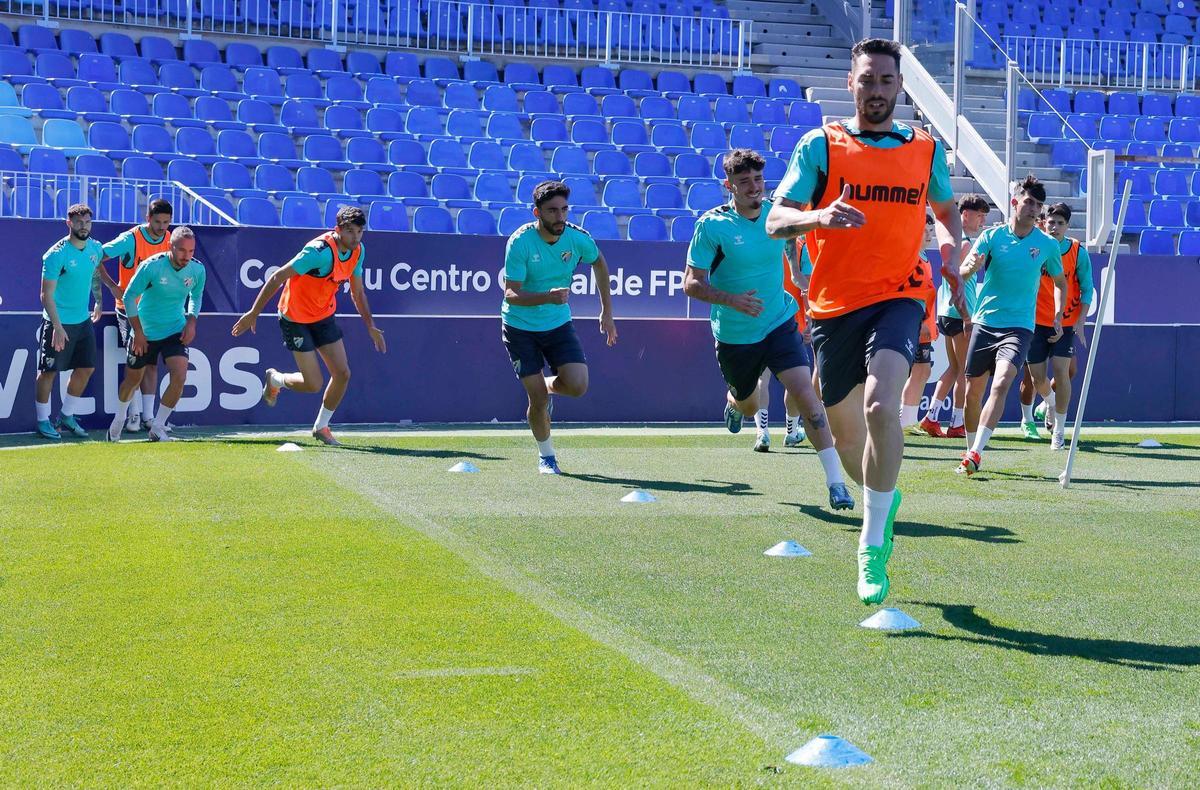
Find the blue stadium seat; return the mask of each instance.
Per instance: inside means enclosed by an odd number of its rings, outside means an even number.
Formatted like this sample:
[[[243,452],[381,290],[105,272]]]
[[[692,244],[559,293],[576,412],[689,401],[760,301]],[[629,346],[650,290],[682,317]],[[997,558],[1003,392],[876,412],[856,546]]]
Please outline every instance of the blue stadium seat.
[[[363,203],[368,203],[373,201],[387,198],[388,194],[379,172],[361,168],[349,170],[344,176],[342,188],[343,192]]]
[[[59,51],[59,46],[54,37],[53,29],[33,24],[21,24],[18,29],[16,41],[20,47],[35,53],[46,51]]]
[[[499,221],[499,234],[505,236],[510,236],[522,227],[530,222],[534,221],[534,218],[527,207],[506,207],[501,210]]]
[[[804,129],[788,126],[778,126],[771,133],[770,150],[791,157],[802,136],[806,133]]]
[[[787,78],[771,78],[768,88],[768,96],[772,98],[781,99],[804,99],[804,92],[800,85],[794,80]]]
[[[1177,143],[1200,144],[1200,121],[1189,118],[1178,118],[1170,121],[1168,136],[1171,141]]]
[[[43,78],[35,75],[27,55],[19,50],[0,48],[0,71],[7,76],[7,82],[13,85],[18,85],[30,82],[45,82]]]
[[[218,153],[223,157],[250,166],[268,163],[268,160],[264,159],[259,156],[255,140],[245,131],[227,129],[219,132],[216,139]]]
[[[453,110],[448,115],[446,125],[446,133],[459,141],[462,145],[467,146],[477,141],[488,139],[484,134],[480,121],[480,113],[468,110]]]
[[[1141,117],[1134,122],[1134,139],[1140,142],[1147,142],[1161,144],[1167,142],[1166,119],[1157,117]]]
[[[447,108],[454,109],[478,111],[480,107],[479,98],[475,88],[468,82],[455,81],[446,84],[442,97],[442,103]]]
[[[500,77],[496,67],[492,62],[481,60],[470,60],[463,63],[463,79],[471,83],[476,89],[483,89],[500,85]]]
[[[736,124],[731,127],[729,148],[747,148],[757,151],[765,150],[766,145],[762,128],[753,124]]]
[[[676,124],[676,109],[669,99],[659,96],[648,96],[643,98],[639,106],[639,116],[651,124],[652,128],[662,121],[669,121]]]
[[[143,156],[134,156],[126,159],[122,162],[121,172],[123,180],[130,181],[161,181],[164,177],[163,167],[153,159]]]
[[[88,84],[86,80],[81,80],[76,77],[75,68],[69,57],[62,53],[56,51],[39,54],[35,60],[35,74],[56,87],[64,89],[76,85]]]
[[[308,162],[298,154],[293,138],[289,133],[267,132],[259,135],[257,146],[257,156],[263,160],[260,164],[275,164],[294,169],[305,166]]]
[[[301,168],[296,171],[296,190],[320,201],[330,201],[344,197],[334,184],[332,173],[328,169],[310,166]]]
[[[182,60],[199,65],[207,65],[222,62],[220,53],[215,43],[204,39],[196,38],[183,41],[182,50]]]
[[[631,218],[627,227],[628,239],[635,241],[666,241],[668,237],[666,226],[661,218],[651,215],[638,215]]]
[[[23,88],[21,95],[21,102],[24,107],[43,119],[65,119],[73,122],[77,115],[75,111],[65,109],[60,91],[51,85],[40,83],[28,83]],[[0,83],[4,87],[0,88],[0,92],[7,94],[13,90],[11,85],[7,83]],[[6,108],[2,100],[0,103],[0,112],[4,112]]]
[[[456,62],[446,57],[435,56],[426,58],[423,63],[423,75],[428,79],[437,81],[440,86],[452,81],[456,81],[462,79]]]
[[[480,140],[471,144],[468,151],[468,165],[472,168],[479,171],[496,171],[507,172],[509,168],[505,160],[505,154],[502,147],[497,143],[486,140]]]
[[[385,231],[406,232],[410,230],[407,213],[404,205],[398,202],[378,201],[371,204],[367,212],[367,229],[374,231]]]
[[[541,89],[542,84],[535,67],[527,63],[509,63],[504,67],[503,82],[517,91],[535,91]]]
[[[225,63],[236,70],[244,71],[251,67],[262,67],[263,63],[262,53],[257,46],[246,42],[232,42],[225,47]]]
[[[34,114],[28,107],[21,106],[17,99],[16,93],[12,84],[0,81],[0,114],[9,115],[14,115],[29,118]],[[44,88],[54,89],[50,86],[39,83],[27,83],[27,85],[39,84]]]
[[[291,128],[276,121],[275,112],[272,106],[266,102],[256,99],[247,99],[237,103],[237,114],[236,123],[260,135],[266,133],[282,133],[289,132]],[[221,120],[224,128],[238,128]],[[220,100],[214,100],[223,104]]]
[[[66,155],[60,150],[43,146],[31,149],[28,156],[28,172],[50,175],[61,175],[66,176],[68,172],[68,165]]]
[[[620,150],[627,154],[634,155],[647,151],[654,151],[655,147],[651,144],[644,124],[640,121],[625,120],[614,123],[611,129],[613,144]]]
[[[551,170],[562,175],[572,174],[577,175],[590,175],[592,171],[587,155],[583,148],[569,145],[562,145],[555,149],[551,158]]]
[[[483,94],[483,108],[488,111],[497,112],[519,113],[520,109],[516,92],[510,87],[498,84],[485,87]]]
[[[731,92],[733,96],[748,99],[763,98],[767,97],[767,91],[766,86],[761,79],[753,75],[734,75],[732,82],[732,88]]]
[[[473,193],[475,199],[487,205],[489,209],[497,210],[514,203],[514,197],[513,188],[506,173],[481,173],[475,181]]]
[[[601,112],[604,117],[609,119],[636,118],[640,117],[637,107],[632,98],[618,94],[604,96],[601,105]],[[571,114],[568,109],[567,114]]]
[[[481,208],[463,208],[456,217],[457,233],[464,235],[497,235],[497,230],[496,218],[491,212]]]
[[[277,72],[272,69],[259,66],[246,69],[241,90],[258,100],[277,106],[283,104],[285,97],[282,83]]]
[[[1028,118],[1027,135],[1034,144],[1044,144],[1063,139],[1064,135],[1063,123],[1059,116],[1053,113],[1034,113]]]
[[[320,168],[339,171],[349,170],[352,166],[346,159],[346,154],[339,140],[331,135],[322,134],[320,135],[310,135],[304,138],[303,147],[301,157]]]
[[[148,155],[159,162],[167,162],[175,158],[177,153],[174,138],[163,126],[151,124],[141,124],[133,127],[132,144],[135,151]]]
[[[152,113],[177,129],[185,127],[203,128],[205,123],[194,118],[191,105],[186,98],[178,94],[165,92],[154,95],[152,106]]]
[[[1200,95],[1188,94],[1181,94],[1176,98],[1175,105],[1175,115],[1179,118],[1200,118]]]
[[[195,99],[194,111],[196,118],[218,132],[228,129],[242,131],[246,131],[246,124],[241,121],[234,119],[231,113],[229,103],[223,99],[210,96],[202,96]]]
[[[168,163],[166,175],[168,180],[178,182],[193,188],[205,188],[211,186],[211,180],[207,170],[198,162],[186,159],[176,159]]]
[[[1133,125],[1129,118],[1123,117],[1106,116],[1100,120],[1099,134],[1103,139],[1117,142],[1133,140]]]
[[[176,144],[178,152],[182,155],[205,164],[209,164],[219,161],[221,157],[217,153],[215,140],[209,131],[205,129],[187,127],[178,130],[176,137]]]
[[[702,212],[723,204],[727,199],[723,187],[716,182],[711,180],[691,184],[688,190],[686,201],[687,208]]]
[[[654,95],[658,93],[648,72],[633,68],[625,68],[619,72],[617,82],[621,90],[627,95],[635,97],[644,97]]]
[[[11,208],[11,212],[5,212],[18,217],[50,219],[61,219],[52,200],[47,192],[39,186],[34,186],[24,184],[16,186],[12,191],[11,202],[5,201]]]
[[[1099,116],[1086,114],[1072,113],[1066,119],[1071,129],[1064,129],[1064,136],[1073,137],[1072,131],[1084,140],[1095,140],[1100,139],[1099,122]],[[1120,119],[1127,122],[1128,119]]]
[[[1150,200],[1154,195],[1150,172],[1148,170],[1133,168],[1117,170],[1116,176],[1115,195],[1122,195],[1126,181],[1132,181],[1131,202]]]
[[[164,119],[153,114],[145,94],[134,90],[126,89],[112,91],[110,98],[111,111],[119,116],[128,124],[132,125],[141,124],[164,125]]]
[[[105,32],[100,35],[99,44],[99,51],[117,60],[123,60],[127,58],[137,58],[141,57],[131,37],[126,34],[117,32]]]
[[[450,213],[439,206],[420,206],[413,213],[413,230],[422,233],[454,233],[454,224]]]
[[[307,51],[306,57],[307,69],[315,74],[323,77],[347,73],[339,53],[331,49],[315,47]]]
[[[676,184],[677,180],[672,172],[672,165],[667,156],[658,152],[643,152],[637,154],[634,159],[634,173],[646,184],[664,183],[669,184]]]
[[[1105,101],[1105,96],[1102,92],[1093,90],[1082,90],[1075,93],[1073,107],[1073,112],[1078,113],[1089,113],[1099,115],[1103,115],[1108,112]]]
[[[677,107],[679,120],[686,122],[711,122],[713,119],[712,106],[706,97],[685,95],[679,99]]]
[[[1116,115],[1130,115],[1135,116],[1141,114],[1140,100],[1136,94],[1127,92],[1115,92],[1108,97],[1108,105],[1107,112]],[[1086,110],[1076,110],[1082,112]],[[1093,92],[1085,92],[1090,94]]]
[[[69,89],[66,94],[66,103],[67,109],[75,112],[86,121],[90,123],[101,121],[116,123],[120,121],[120,116],[110,111],[106,98],[98,89],[88,86],[77,86]]]
[[[106,186],[99,189],[97,199],[93,207],[95,211],[95,219],[102,222],[136,223],[144,219],[138,209],[138,190],[131,186]]]
[[[683,197],[677,185],[668,183],[654,183],[647,186],[645,194],[646,207],[654,212],[657,216],[667,218],[693,215],[692,211],[684,207]]]
[[[732,97],[721,97],[716,100],[714,111],[714,120],[727,125],[746,122],[750,120],[749,111],[743,99]]]
[[[589,66],[582,69],[580,75],[580,85],[590,94],[600,96],[605,96],[611,94],[625,94],[617,85],[612,70],[599,66]]]
[[[367,81],[365,91],[365,101],[375,108],[407,109],[397,83],[393,78],[385,77],[373,77]]]
[[[188,65],[176,62],[163,63],[159,68],[158,77],[159,84],[164,87],[189,98],[193,98],[198,96],[207,95],[207,91],[200,90],[192,68]]]
[[[594,183],[585,176],[566,176],[560,180],[570,189],[570,206],[573,211],[577,212],[600,207],[601,203],[597,197]]]
[[[212,169],[211,179],[213,187],[224,191],[235,198],[254,197],[266,197],[266,193],[257,188],[247,167],[237,162],[223,161],[215,164]]]
[[[283,90],[287,98],[298,99],[303,99],[323,109],[330,104],[324,93],[324,89],[319,79],[311,74],[307,73],[298,73],[287,76]]]
[[[428,141],[443,137],[446,132],[445,125],[446,117],[440,113],[437,109],[429,107],[414,107],[408,113],[405,120],[405,131],[420,141]]]
[[[1172,231],[1177,231],[1185,227],[1184,214],[1184,205],[1183,201],[1171,199],[1156,199],[1151,201],[1148,216],[1148,224],[1157,228]]]
[[[414,173],[425,175],[431,175],[438,170],[429,164],[425,148],[416,140],[402,139],[392,141],[388,146],[388,161],[392,164]]]
[[[92,176],[106,178],[117,178],[115,162],[102,154],[94,153],[82,155],[75,159],[75,174],[82,176]],[[9,169],[7,166],[0,169]]]
[[[1086,167],[1087,157],[1087,145],[1077,140],[1057,140],[1052,143],[1050,155],[1051,165],[1069,172],[1082,170]]]
[[[642,193],[638,179],[623,177],[610,177],[605,180],[602,189],[602,200],[604,205],[612,209],[618,215],[650,214],[652,212],[644,207]]]
[[[1178,240],[1178,254],[1182,256],[1200,256],[1200,231],[1196,230],[1186,230],[1180,233]]]
[[[169,62],[176,62],[180,60],[174,44],[164,37],[151,35],[141,37],[138,44],[141,56],[153,63],[165,64]]]
[[[711,178],[712,167],[709,160],[706,156],[696,153],[688,153],[677,156],[674,161],[674,170],[676,178],[685,183],[695,180],[706,180]]]
[[[270,164],[256,166],[254,173],[254,187],[267,193],[275,199],[280,199],[297,194],[297,189],[294,176],[291,170],[281,165]]]
[[[534,118],[546,116],[551,117],[561,116],[565,113],[560,107],[558,98],[548,91],[538,90],[531,90],[524,94],[522,107],[525,113]],[[591,109],[585,113],[589,115],[598,115],[593,97],[585,94],[580,99],[591,104]]]
[[[588,152],[613,149],[608,128],[603,121],[591,119],[576,119],[570,128],[571,142]]]
[[[297,49],[286,45],[274,45],[267,47],[265,53],[267,66],[274,69],[280,74],[285,76],[295,73],[300,73],[308,70],[301,55]]]
[[[1139,237],[1138,253],[1142,255],[1175,255],[1175,238],[1173,232],[1162,230],[1142,230]]]
[[[543,151],[535,144],[524,142],[513,145],[508,152],[508,166],[510,170],[520,173],[529,173],[548,176],[550,171],[546,163]]]
[[[677,218],[672,221],[671,230],[671,240],[677,242],[690,242],[693,235],[696,218],[693,214],[692,216],[682,216]]]
[[[416,57],[413,53],[403,52],[388,52],[385,57],[383,73],[393,77],[406,84],[413,79],[420,78],[420,68]]]
[[[114,159],[122,159],[137,155],[136,151],[132,150],[129,136],[124,127],[118,123],[99,121],[91,124],[88,130],[88,143],[90,147],[103,153]]]
[[[252,197],[239,200],[236,217],[239,223],[244,225],[268,227],[280,227],[280,218],[274,205],[269,199]]]
[[[562,118],[540,117],[533,120],[530,131],[530,139],[540,144],[543,148],[550,149],[555,148],[569,140],[566,126]]]
[[[659,72],[656,78],[656,84],[658,91],[668,98],[675,99],[693,92],[691,83],[687,76],[677,71],[665,70]]]
[[[715,122],[711,123],[698,123],[693,126],[691,136],[691,144],[696,151],[706,156],[721,156],[729,150],[729,146],[724,128],[719,124]]]
[[[542,84],[556,94],[568,93],[584,90],[578,86],[577,76],[574,70],[568,66],[557,64],[551,64],[543,67]]]
[[[621,238],[615,216],[606,210],[594,210],[585,212],[582,223],[582,227],[597,240],[617,240]]]
[[[713,73],[702,72],[695,75],[692,82],[695,93],[712,97],[726,96],[730,93],[724,77]]]
[[[692,153],[693,149],[682,124],[675,122],[663,122],[653,125],[650,142],[664,154],[674,156],[683,154]]]
[[[563,96],[561,113],[575,121],[584,120],[603,120],[605,116],[601,112],[594,96],[584,93],[574,93]],[[557,99],[553,94],[545,93],[556,103]],[[543,106],[550,107],[549,102],[541,100]],[[530,106],[527,101],[526,106]]]
[[[236,76],[230,68],[223,64],[209,64],[202,69],[200,77],[200,89],[215,97],[229,101],[239,101],[249,97],[241,90]]]
[[[324,126],[318,118],[316,105],[307,100],[291,99],[284,102],[280,111],[279,123],[293,134],[300,136],[323,133]]]
[[[429,187],[424,177],[411,171],[400,170],[394,172],[388,177],[387,192],[392,197],[402,199],[406,205],[412,206],[429,205],[437,205],[437,200],[430,197]]]
[[[787,103],[768,99],[759,99],[754,101],[751,110],[751,121],[756,124],[768,126],[777,125],[783,125],[788,123]]]

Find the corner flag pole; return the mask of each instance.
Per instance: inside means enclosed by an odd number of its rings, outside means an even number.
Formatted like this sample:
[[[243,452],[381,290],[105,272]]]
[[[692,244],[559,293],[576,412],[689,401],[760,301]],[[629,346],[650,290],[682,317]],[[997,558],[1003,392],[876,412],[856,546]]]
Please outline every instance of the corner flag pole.
[[[1087,365],[1081,394],[1079,400],[1073,428],[1072,440],[1066,466],[1059,479],[1063,489],[1069,487],[1074,462],[1080,439],[1081,428],[1093,372],[1098,353],[1099,341],[1113,287],[1115,282],[1115,262],[1122,235],[1126,212],[1131,193],[1132,181],[1127,181],[1124,188],[1110,252],[1108,265],[1102,290],[1095,328],[1090,345]]]

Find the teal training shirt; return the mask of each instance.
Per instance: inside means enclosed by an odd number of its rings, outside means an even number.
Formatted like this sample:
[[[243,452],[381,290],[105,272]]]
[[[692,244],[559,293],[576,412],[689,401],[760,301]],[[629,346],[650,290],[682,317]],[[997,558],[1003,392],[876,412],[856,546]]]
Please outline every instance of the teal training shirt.
[[[1093,300],[1094,286],[1090,254],[1084,245],[1080,244],[1076,265],[1076,274],[1080,289],[1082,304],[1091,306]],[[1065,254],[1071,246],[1071,238],[1066,238],[1059,242],[1061,254]],[[1087,310],[1083,312],[1085,318]]]
[[[688,250],[687,265],[709,272],[709,282],[715,288],[734,294],[754,290],[763,303],[763,309],[756,318],[724,305],[711,304],[710,319],[714,337],[722,343],[739,344],[756,343],[795,314],[798,308],[794,298],[784,289],[781,270],[785,240],[768,238],[765,221],[772,205],[771,200],[764,200],[757,220],[745,219],[730,203],[708,211],[698,221]]]
[[[1058,242],[1036,227],[1025,238],[1017,238],[1006,223],[983,231],[970,254],[984,256],[983,278],[974,315],[974,321],[993,328],[1017,328],[1034,329],[1037,296],[1043,271],[1052,276],[1063,274],[1061,253]]]
[[[93,274],[103,258],[103,246],[93,238],[87,239],[82,250],[76,248],[68,235],[51,246],[43,256],[42,279],[57,282],[53,297],[59,320],[64,325],[83,323],[89,319],[90,312],[89,307]],[[48,320],[49,314],[43,309],[43,317]]]
[[[569,222],[564,232],[553,244],[547,243],[538,232],[535,222],[524,225],[510,236],[506,246],[504,268],[505,279],[521,283],[521,291],[545,294],[554,288],[570,288],[574,271],[580,264],[590,265],[599,259],[599,250],[590,233]],[[513,305],[504,300],[501,306],[501,316],[503,323],[522,330],[539,332],[552,330],[571,320],[570,304]]]
[[[792,155],[786,172],[774,195],[803,204],[812,203],[812,199],[819,180],[824,178],[829,172],[827,140],[822,129],[814,129],[806,133],[801,139]],[[954,199],[945,152],[941,141],[935,141],[935,149],[932,162],[928,198],[932,202],[942,202]],[[896,148],[904,144],[895,134],[911,142],[914,134],[912,127],[893,121],[892,135],[878,137],[861,134],[854,125],[853,119],[841,121],[844,128],[852,135],[861,139],[865,144],[882,149]]]
[[[937,292],[937,316],[958,319],[963,318],[951,300],[951,289],[948,281],[943,277]],[[969,314],[973,314],[978,300],[978,281],[973,277],[964,279],[964,295]],[[973,241],[964,234],[963,240],[969,242]]]
[[[128,317],[139,316],[146,339],[152,341],[160,340],[181,331],[185,325],[187,316],[198,316],[206,278],[205,267],[194,258],[178,271],[173,265],[168,251],[150,257],[139,266],[126,290],[126,308]]]
[[[318,277],[326,277],[333,271],[332,249],[320,240],[316,240],[305,245],[297,255],[289,262],[298,274],[313,274]],[[360,242],[361,255],[351,276],[362,277],[363,267],[366,257],[365,245]],[[339,260],[346,261],[354,254],[355,250],[346,250],[339,248]]]

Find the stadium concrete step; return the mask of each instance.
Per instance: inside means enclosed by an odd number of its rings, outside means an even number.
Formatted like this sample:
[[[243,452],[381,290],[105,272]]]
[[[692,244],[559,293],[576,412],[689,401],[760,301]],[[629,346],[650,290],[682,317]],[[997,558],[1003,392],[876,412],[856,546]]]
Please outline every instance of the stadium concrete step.
[[[819,101],[824,115],[840,119],[855,116],[855,106],[853,101],[848,98],[848,94],[844,89],[840,92],[840,96],[837,100],[824,98],[809,101]],[[910,105],[897,104],[894,114],[895,120],[911,122],[918,120],[915,108]],[[836,91],[836,89],[820,89],[824,91]]]
[[[825,69],[817,70],[796,68],[789,63],[789,65],[773,67],[770,71],[774,76],[788,77],[794,79],[806,88],[840,88],[845,90],[846,84],[846,70]]]
[[[839,40],[830,35],[828,29],[823,29],[819,26],[795,25],[781,25],[760,26],[755,25],[753,37],[756,46],[760,44],[786,44],[794,46],[800,45],[834,49],[843,51],[844,47]]]

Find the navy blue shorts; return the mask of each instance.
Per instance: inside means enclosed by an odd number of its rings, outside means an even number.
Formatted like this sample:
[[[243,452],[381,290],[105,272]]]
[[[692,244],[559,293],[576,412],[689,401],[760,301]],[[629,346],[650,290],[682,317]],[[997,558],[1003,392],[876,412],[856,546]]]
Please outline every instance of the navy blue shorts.
[[[47,320],[43,318],[39,333],[38,369],[41,372],[96,368],[97,347],[92,323],[89,319],[80,323],[63,325],[67,337],[62,351],[55,351],[53,345],[53,325]]]
[[[571,320],[551,330],[541,331],[524,330],[502,322],[502,340],[511,360],[517,376],[521,379],[534,375],[541,375],[545,366],[549,366],[553,375],[557,373],[558,369],[565,364],[577,363],[586,364],[586,357]]]
[[[812,367],[812,360],[809,352],[803,341],[794,318],[790,316],[757,343],[735,344],[716,342],[716,357],[724,379],[736,400],[745,401],[755,390],[763,371],[768,368],[777,376],[784,371],[796,367]]]
[[[833,318],[812,320],[812,337],[820,377],[822,400],[826,406],[833,406],[845,399],[854,388],[866,381],[868,365],[875,354],[886,349],[901,353],[911,367],[917,352],[921,326],[925,316],[925,304],[909,298],[897,298],[867,306]]]
[[[188,351],[181,339],[181,333],[175,333],[164,338],[157,340],[148,340],[146,353],[135,356],[131,350],[127,354],[126,367],[133,370],[140,369],[148,365],[155,366],[160,356],[165,361],[168,357],[177,356],[188,357]]]
[[[967,352],[966,377],[976,377],[995,373],[997,361],[1006,360],[1019,370],[1024,365],[1033,332],[1024,328],[994,328],[976,323],[974,327]]]
[[[917,351],[914,356],[913,363],[933,364],[933,342],[919,343]]]
[[[954,337],[963,333],[965,329],[963,319],[946,316],[939,316],[937,320],[937,325],[940,333],[947,337]]]
[[[279,321],[285,345],[288,349],[297,352],[306,352],[313,351],[322,346],[331,344],[342,339],[344,335],[332,315],[318,321],[310,323],[304,323],[294,322],[280,315]]]
[[[1052,344],[1049,339],[1053,334],[1053,327],[1039,325],[1035,328],[1029,347],[1027,361],[1031,364],[1037,364],[1044,363],[1050,357],[1060,357],[1070,359],[1074,354],[1075,326],[1064,326],[1062,336]]]

